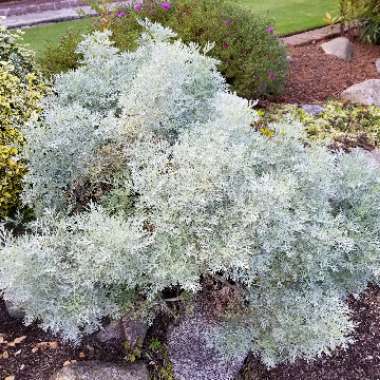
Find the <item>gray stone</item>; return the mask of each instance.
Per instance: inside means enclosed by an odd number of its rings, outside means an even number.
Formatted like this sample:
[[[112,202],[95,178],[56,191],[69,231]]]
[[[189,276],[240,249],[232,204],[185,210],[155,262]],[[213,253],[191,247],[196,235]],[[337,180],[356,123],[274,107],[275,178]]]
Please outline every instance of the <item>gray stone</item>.
[[[25,314],[21,307],[17,305],[16,306],[13,302],[6,300],[5,303],[6,310],[10,317],[20,320],[24,319],[25,315]]]
[[[316,104],[305,104],[300,107],[304,110],[304,111],[312,116],[316,116],[324,112],[324,107],[321,106]]]
[[[245,360],[245,354],[238,358],[228,360],[214,348],[209,345],[206,340],[207,332],[213,325],[213,322],[209,320],[200,312],[195,312],[193,316],[185,317],[178,325],[173,327],[168,336],[168,347],[170,359],[172,361],[174,374],[176,380],[232,380],[237,376]]]
[[[341,95],[341,98],[355,103],[366,105],[373,105],[380,106],[380,79],[370,79],[363,82],[354,85],[345,90]]]
[[[136,348],[142,345],[146,335],[148,328],[147,324],[143,321],[135,320],[124,317],[121,322],[124,331],[125,339],[129,344],[129,349],[133,351]]]
[[[148,328],[147,324],[145,322],[132,319],[125,317],[120,320],[112,322],[101,330],[96,336],[98,341],[102,343],[117,342],[121,343],[127,341],[129,344],[129,348],[132,352],[138,346],[142,344],[145,338]]]
[[[96,337],[99,342],[104,343],[114,342],[117,343],[121,343],[125,340],[125,336],[124,332],[123,327],[120,320],[118,321],[113,321],[97,333]]]
[[[64,367],[50,378],[50,380],[117,380],[149,380],[149,373],[144,363],[138,363],[124,367],[118,366],[111,363],[105,363],[94,361],[90,361],[88,362],[83,362],[77,363]]]
[[[376,60],[375,65],[378,73],[380,73],[380,58]]]
[[[380,165],[380,150],[378,149],[376,149],[370,152],[367,152],[367,153],[371,158],[375,160],[376,163]]]
[[[353,51],[353,46],[349,39],[345,37],[339,37],[322,44],[321,47],[323,51],[327,54],[332,55],[344,60],[349,61],[352,59]]]

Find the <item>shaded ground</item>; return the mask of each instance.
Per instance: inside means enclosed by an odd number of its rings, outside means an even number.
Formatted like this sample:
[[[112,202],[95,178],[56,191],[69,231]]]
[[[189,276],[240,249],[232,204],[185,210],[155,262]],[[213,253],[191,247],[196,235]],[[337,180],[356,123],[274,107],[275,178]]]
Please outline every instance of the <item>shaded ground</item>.
[[[48,380],[54,371],[60,369],[64,364],[74,360],[78,361],[85,360],[121,361],[124,355],[121,348],[113,347],[108,345],[107,348],[99,346],[94,340],[89,339],[80,346],[75,348],[58,340],[53,336],[44,332],[35,326],[26,327],[21,323],[9,317],[6,312],[4,304],[0,299],[0,379],[2,380],[9,376],[15,376],[15,380]]]
[[[324,54],[320,47],[320,43],[297,47],[289,47],[289,53],[292,59],[290,66],[290,72],[288,81],[284,95],[275,100],[279,102],[296,103],[309,103],[326,100],[331,97],[338,97],[342,91],[354,84],[358,83],[367,79],[380,78],[380,74],[377,72],[375,64],[376,59],[380,58],[380,46],[376,46],[364,44],[354,41],[354,54],[352,62],[347,62],[332,56]]]
[[[358,324],[355,336],[356,342],[345,351],[339,350],[331,357],[324,357],[309,363],[299,360],[294,365],[281,366],[264,375],[262,380],[373,380],[380,379],[380,288],[371,286],[358,300],[351,298],[349,302],[353,314],[353,318]],[[65,363],[71,360],[81,360],[96,359],[108,361],[122,361],[123,354],[120,350],[107,346],[107,350],[99,346],[91,340],[83,343],[80,347],[74,348],[57,341],[54,337],[43,332],[34,326],[26,327],[7,316],[2,302],[0,308],[0,333],[8,342],[12,342],[16,338],[27,337],[21,342],[12,347],[8,347],[4,342],[0,345],[0,355],[7,351],[10,358],[0,359],[0,379],[10,375],[15,375],[15,380],[48,380],[51,374]],[[57,342],[50,348],[46,342]],[[246,376],[245,380],[253,379]]]

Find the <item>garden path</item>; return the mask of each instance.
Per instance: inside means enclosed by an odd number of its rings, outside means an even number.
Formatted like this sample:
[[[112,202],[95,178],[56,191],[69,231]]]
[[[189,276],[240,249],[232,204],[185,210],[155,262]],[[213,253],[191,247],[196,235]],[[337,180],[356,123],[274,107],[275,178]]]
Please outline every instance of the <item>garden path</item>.
[[[23,0],[21,1],[13,1],[5,3],[0,3],[0,16],[6,17],[3,23],[9,28],[19,28],[44,23],[76,19],[84,16],[85,15],[94,15],[95,11],[90,6],[86,5],[83,0],[57,0],[53,1],[45,0]],[[115,5],[118,5],[127,1],[115,1]]]

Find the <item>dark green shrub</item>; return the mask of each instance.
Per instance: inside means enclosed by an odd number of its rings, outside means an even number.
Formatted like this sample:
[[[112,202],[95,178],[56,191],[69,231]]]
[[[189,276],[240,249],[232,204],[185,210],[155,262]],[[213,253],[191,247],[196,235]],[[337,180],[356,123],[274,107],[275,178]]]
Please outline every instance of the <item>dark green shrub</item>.
[[[185,43],[194,42],[204,47],[209,41],[216,44],[209,54],[221,61],[219,69],[231,85],[232,90],[245,97],[252,98],[279,94],[283,87],[287,72],[287,63],[285,49],[276,36],[269,20],[258,16],[245,9],[233,5],[223,0],[173,0],[172,3],[167,2],[145,1],[143,5],[137,5],[133,8],[120,9],[111,13],[105,13],[96,18],[95,29],[112,29],[115,45],[123,50],[134,50],[137,45],[137,41],[142,29],[138,23],[138,19],[149,18],[173,29]],[[71,59],[74,55],[75,46],[73,38],[65,37],[57,49],[53,50],[50,55],[57,53],[55,60],[45,56],[43,60],[49,72],[62,71],[74,67],[74,63]],[[169,4],[166,8],[164,4]]]
[[[379,0],[340,0],[341,15],[344,21],[350,21],[354,20],[359,21],[361,32],[361,38],[365,41],[370,43],[379,44],[380,42],[380,4]]]
[[[363,39],[371,43],[380,44],[380,2],[377,0],[370,0],[366,5],[364,11],[362,15],[362,35]]]
[[[45,52],[39,61],[41,69],[44,73],[48,75],[52,75],[57,73],[64,72],[77,67],[80,56],[75,51],[77,46],[82,38],[80,33],[71,31],[61,37],[58,45],[50,44],[49,48]]]

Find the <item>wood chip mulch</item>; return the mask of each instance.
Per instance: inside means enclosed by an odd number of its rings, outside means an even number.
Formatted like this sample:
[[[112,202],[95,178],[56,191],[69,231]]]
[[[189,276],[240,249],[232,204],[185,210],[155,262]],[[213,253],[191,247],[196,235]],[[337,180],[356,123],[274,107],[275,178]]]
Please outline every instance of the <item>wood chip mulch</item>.
[[[290,72],[284,95],[276,99],[276,102],[295,103],[312,103],[322,101],[332,97],[339,97],[342,91],[354,84],[361,82],[367,79],[379,79],[380,75],[376,69],[375,63],[376,59],[380,58],[380,46],[364,44],[354,40],[354,53],[352,61],[348,62],[332,56],[324,54],[320,46],[324,41],[302,46],[288,48],[289,54],[292,60],[290,64]]]
[[[54,372],[71,363],[87,360],[99,360],[117,362],[122,362],[125,355],[122,347],[110,345],[104,346],[100,345],[95,339],[89,338],[76,347],[63,342],[56,337],[39,329],[36,325],[24,326],[20,321],[10,318],[6,311],[4,303],[0,298],[0,380],[49,380]]]
[[[256,380],[380,380],[380,287],[370,286],[364,294],[358,299],[350,298],[349,302],[352,312],[352,318],[358,324],[354,338],[355,342],[346,351],[338,350],[330,357],[325,356],[310,362],[300,360],[292,365],[283,365],[268,372],[260,379]],[[99,360],[119,362],[123,359],[123,352],[107,345],[102,347],[90,339],[79,346],[75,348],[62,342],[55,337],[42,331],[35,326],[25,327],[19,322],[10,318],[6,313],[4,306],[0,301],[0,337],[5,337],[0,345],[0,354],[7,352],[6,358],[0,359],[0,379],[4,380],[9,376],[15,376],[13,380],[48,380],[54,372],[72,361],[91,360]]]

